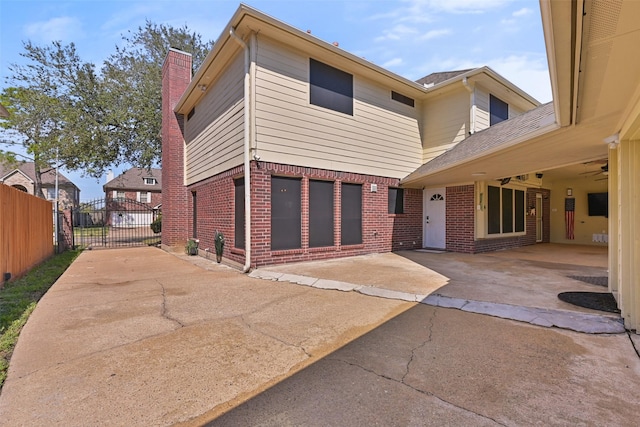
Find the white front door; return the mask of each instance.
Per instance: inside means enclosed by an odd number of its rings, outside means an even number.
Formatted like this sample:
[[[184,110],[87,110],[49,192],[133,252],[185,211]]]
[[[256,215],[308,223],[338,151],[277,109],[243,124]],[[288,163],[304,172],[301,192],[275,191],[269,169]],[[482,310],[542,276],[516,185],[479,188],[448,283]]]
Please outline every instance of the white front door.
[[[423,247],[429,248],[446,249],[445,233],[446,227],[445,188],[439,188],[437,189],[425,189],[423,192],[423,201],[424,205],[423,214]]]

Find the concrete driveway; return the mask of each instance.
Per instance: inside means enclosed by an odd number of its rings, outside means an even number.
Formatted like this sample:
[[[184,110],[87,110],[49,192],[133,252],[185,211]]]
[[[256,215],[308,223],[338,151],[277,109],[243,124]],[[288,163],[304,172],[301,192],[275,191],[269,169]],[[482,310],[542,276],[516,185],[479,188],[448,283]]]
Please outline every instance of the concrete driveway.
[[[171,254],[152,248],[84,252],[43,298],[21,334],[0,399],[0,425],[201,425],[211,422],[220,425],[359,425],[607,424],[624,425],[635,421],[640,399],[631,391],[640,388],[640,361],[627,333],[589,335],[392,298],[406,294],[420,294],[431,285],[445,297],[455,299],[465,276],[455,265],[460,260],[438,261],[435,271],[421,264],[436,254],[425,254],[420,260],[411,260],[413,253],[391,254],[260,270],[272,280],[252,278],[202,258]],[[470,283],[485,287],[490,277],[499,290],[515,277],[522,278],[523,257],[501,280],[483,256],[470,259],[482,280]],[[338,275],[340,262],[358,264],[360,275]],[[411,276],[430,283],[414,290]],[[287,274],[303,284],[279,280]],[[357,288],[336,291],[347,283]],[[444,295],[447,287],[454,288],[450,296]]]

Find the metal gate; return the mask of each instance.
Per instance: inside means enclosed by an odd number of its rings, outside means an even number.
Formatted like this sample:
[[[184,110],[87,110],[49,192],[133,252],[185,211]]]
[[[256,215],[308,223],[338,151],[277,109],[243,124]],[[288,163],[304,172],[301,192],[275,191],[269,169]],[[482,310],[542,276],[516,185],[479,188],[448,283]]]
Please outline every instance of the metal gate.
[[[106,248],[134,246],[144,246],[159,245],[161,240],[160,227],[157,227],[161,221],[161,213],[159,209],[153,208],[146,204],[130,199],[99,199],[82,203],[72,213],[74,247]]]

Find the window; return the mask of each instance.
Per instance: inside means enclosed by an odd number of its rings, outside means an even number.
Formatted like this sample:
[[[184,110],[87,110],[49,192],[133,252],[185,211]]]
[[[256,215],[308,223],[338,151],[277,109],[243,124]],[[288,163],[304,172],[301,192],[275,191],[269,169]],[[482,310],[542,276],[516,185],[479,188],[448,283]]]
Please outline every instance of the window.
[[[46,196],[48,200],[55,200],[56,196],[55,192],[55,188],[47,188],[46,191]]]
[[[351,115],[353,115],[353,76],[350,74],[310,58],[310,103],[325,108]]]
[[[309,247],[313,247],[334,246],[334,183],[327,181],[319,181],[309,180]]]
[[[124,200],[125,198],[125,192],[123,191],[114,191],[115,195],[115,198],[118,200]]]
[[[196,190],[191,192],[192,198],[192,237],[197,239],[197,194]]]
[[[151,200],[149,192],[138,192],[138,201],[142,203],[150,203]]]
[[[490,126],[494,125],[508,119],[508,104],[496,97],[490,94]]]
[[[488,186],[488,234],[498,234],[517,233],[525,231],[525,192],[521,190],[513,190],[515,189]]]
[[[235,193],[234,226],[234,246],[241,249],[245,249],[245,206],[244,195],[245,189],[244,178],[239,178],[234,181]]]
[[[404,214],[404,189],[400,188],[393,188],[389,187],[388,192],[388,214]]]
[[[392,91],[391,94],[391,98],[396,101],[407,105],[411,107],[415,107],[415,103],[414,99],[401,94],[394,91]]]
[[[271,250],[279,250],[296,249],[301,248],[301,180],[296,178],[274,177],[271,178]]]
[[[151,177],[146,177],[148,178],[144,178],[144,183],[147,185],[154,185],[158,182],[157,181],[155,178]]]
[[[350,184],[342,183],[341,190],[341,245],[347,245],[362,244],[362,185],[356,184]]]

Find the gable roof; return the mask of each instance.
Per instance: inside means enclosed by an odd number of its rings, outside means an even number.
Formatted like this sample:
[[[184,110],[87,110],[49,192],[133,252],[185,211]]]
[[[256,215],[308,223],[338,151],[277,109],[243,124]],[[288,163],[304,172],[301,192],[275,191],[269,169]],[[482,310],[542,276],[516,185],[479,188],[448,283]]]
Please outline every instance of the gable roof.
[[[140,191],[153,191],[160,192],[162,189],[162,170],[158,168],[145,169],[147,168],[132,168],[124,172],[105,184],[104,184],[103,188],[106,192],[109,189],[127,190]],[[144,183],[144,178],[156,178],[156,184],[152,185]]]
[[[22,162],[16,167],[15,165],[9,166],[0,164],[0,181],[3,181],[11,175],[18,171],[27,177],[32,181],[35,182],[35,164],[32,162]],[[55,168],[43,169],[41,176],[43,186],[50,186],[55,185],[56,173]],[[78,187],[58,170],[58,184],[62,185]]]
[[[555,123],[555,113],[553,103],[549,102],[513,118],[489,127],[470,136],[461,141],[455,146],[439,156],[424,164],[415,171],[403,179],[401,183],[409,183],[429,175],[461,164],[471,160],[508,147],[516,141],[529,137]]]
[[[423,85],[427,87],[441,83],[450,79],[473,70],[474,69],[466,69],[464,70],[450,71],[442,72],[438,72],[432,73],[416,81],[418,83]]]

